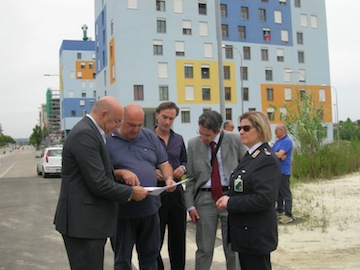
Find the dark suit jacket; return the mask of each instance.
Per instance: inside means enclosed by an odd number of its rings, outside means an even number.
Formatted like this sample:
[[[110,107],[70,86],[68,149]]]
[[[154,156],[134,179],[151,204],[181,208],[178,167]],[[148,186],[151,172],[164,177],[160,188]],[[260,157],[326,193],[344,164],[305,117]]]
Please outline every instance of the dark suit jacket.
[[[196,205],[196,197],[200,188],[210,179],[212,169],[209,157],[209,147],[201,141],[200,137],[196,137],[189,140],[188,145],[188,154],[187,173],[188,181],[186,184],[185,196],[186,208]],[[220,146],[221,152],[221,156],[225,175],[229,181],[232,170],[238,165],[240,160],[246,152],[247,148],[241,144],[240,138],[238,134],[228,132],[224,132],[224,136]]]
[[[56,228],[61,234],[81,238],[105,238],[115,234],[117,219],[118,202],[126,202],[132,192],[132,188],[118,183],[114,181],[113,169],[107,149],[102,137],[95,125],[89,117],[85,117],[76,124],[69,134],[64,145],[62,159],[62,180],[61,189],[54,222]]]
[[[230,197],[227,207],[229,214],[228,220],[229,224],[229,232],[231,245],[233,250],[248,254],[263,255],[267,254],[276,249],[278,242],[277,219],[274,203],[277,198],[279,183],[281,176],[281,172],[280,163],[270,146],[265,142],[251,155],[244,158],[236,168],[231,177],[230,191],[229,193]],[[234,188],[239,181],[235,180],[241,175],[243,191],[238,186]]]

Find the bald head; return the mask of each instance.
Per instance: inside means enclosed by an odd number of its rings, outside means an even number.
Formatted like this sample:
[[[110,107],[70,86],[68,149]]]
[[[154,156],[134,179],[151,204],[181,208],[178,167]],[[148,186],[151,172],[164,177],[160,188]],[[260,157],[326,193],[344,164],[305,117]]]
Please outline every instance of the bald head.
[[[118,130],[121,136],[125,139],[129,141],[131,141],[135,139],[140,132],[142,126],[144,122],[144,112],[142,108],[142,107],[137,104],[129,104],[125,106],[124,111],[124,120],[122,124],[120,126]]]
[[[107,96],[98,100],[94,105],[90,114],[94,118],[97,123],[104,131],[108,135],[110,135],[123,119],[123,108],[119,101],[115,98],[111,96]]]
[[[279,124],[275,127],[275,134],[278,139],[280,139],[284,137],[286,134],[287,136],[287,129],[285,125],[281,123]]]

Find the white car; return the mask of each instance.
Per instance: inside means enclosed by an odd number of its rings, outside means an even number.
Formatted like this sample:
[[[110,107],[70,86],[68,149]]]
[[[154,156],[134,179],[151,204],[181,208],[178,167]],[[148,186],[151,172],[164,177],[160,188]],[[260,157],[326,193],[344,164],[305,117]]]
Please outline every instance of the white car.
[[[41,175],[45,178],[51,175],[61,175],[62,163],[62,147],[48,147],[43,150],[40,156],[35,157],[38,158],[36,171],[38,175]]]

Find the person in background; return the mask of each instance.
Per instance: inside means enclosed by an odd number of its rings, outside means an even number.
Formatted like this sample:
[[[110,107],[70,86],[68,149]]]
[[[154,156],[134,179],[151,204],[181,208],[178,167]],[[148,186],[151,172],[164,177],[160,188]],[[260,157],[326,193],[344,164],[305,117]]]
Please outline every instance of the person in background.
[[[186,245],[185,241],[186,225],[186,211],[185,207],[183,186],[179,184],[175,191],[170,193],[164,192],[161,195],[161,206],[159,210],[160,224],[161,246],[164,240],[166,225],[168,229],[168,249],[171,269],[176,270],[185,270],[185,249]],[[174,170],[174,181],[179,182],[186,172],[187,160],[187,154],[183,138],[182,136],[174,132],[171,128],[175,119],[179,113],[179,109],[175,102],[162,102],[157,108],[155,114],[157,125],[154,130],[165,149],[168,155],[169,161]],[[157,170],[158,186],[164,186],[164,178],[160,170]],[[159,252],[158,263],[158,269],[164,269],[164,265]]]
[[[290,183],[291,167],[292,159],[293,143],[287,134],[287,127],[283,124],[278,124],[275,129],[275,133],[277,140],[272,147],[281,164],[281,178],[277,201],[276,202],[276,209],[279,218],[279,222],[283,224],[287,224],[293,222],[294,218],[292,214],[292,194],[290,188]]]
[[[153,131],[146,128],[142,128],[144,121],[144,111],[138,104],[130,104],[124,107],[124,120],[114,132],[111,136],[107,137],[107,145],[114,168],[116,178],[132,186],[156,187],[157,183],[157,178],[156,169],[158,168],[161,172],[165,185],[170,185],[175,184],[173,177],[173,170],[168,160],[167,154],[159,139]],[[111,240],[112,246],[115,253],[115,257],[114,270],[128,270],[132,269],[132,251],[135,244],[138,255],[140,269],[153,270],[157,270],[157,260],[160,250],[160,225],[158,212],[161,203],[159,196],[148,196],[144,200],[139,202],[131,201],[126,204],[120,205],[118,213],[118,220],[116,234]],[[174,191],[175,187],[166,190],[169,192]]]
[[[270,270],[271,266],[270,253],[277,248],[278,240],[277,217],[274,205],[277,196],[281,171],[280,164],[275,153],[267,142],[271,140],[272,136],[269,122],[266,116],[261,112],[252,111],[244,114],[240,117],[240,124],[239,129],[241,142],[249,148],[248,152],[233,171],[230,178],[230,188],[229,195],[225,195],[218,199],[216,205],[219,209],[223,210],[227,209],[229,216],[229,239],[233,251],[239,252],[239,257],[241,270]]]
[[[123,109],[121,105],[115,98],[108,96],[98,100],[93,107],[91,113],[87,115],[74,126],[65,141],[62,154],[62,178],[60,195],[55,215],[54,224],[63,237],[71,269],[83,269],[96,270],[103,269],[104,259],[104,248],[107,237],[115,235],[117,220],[118,202],[123,203],[142,200],[148,195],[148,191],[138,186],[133,187],[116,182],[114,177],[112,164],[105,143],[105,135],[110,135],[117,126],[123,121]]]
[[[188,180],[185,191],[185,196],[186,206],[192,221],[196,226],[196,240],[197,246],[195,268],[197,270],[209,270],[212,263],[215,241],[219,218],[220,219],[224,253],[226,258],[226,266],[228,270],[236,269],[236,258],[235,254],[231,249],[228,241],[227,220],[228,214],[226,210],[218,210],[215,204],[216,200],[225,193],[227,193],[229,188],[229,177],[234,167],[235,168],[246,151],[246,149],[241,143],[237,135],[233,133],[220,131],[222,123],[222,118],[221,114],[215,111],[206,111],[199,117],[198,124],[199,125],[198,136],[189,140],[188,145],[188,163],[187,174]]]
[[[233,121],[229,120],[226,120],[223,125],[223,129],[230,132],[233,132],[234,128],[234,124]]]

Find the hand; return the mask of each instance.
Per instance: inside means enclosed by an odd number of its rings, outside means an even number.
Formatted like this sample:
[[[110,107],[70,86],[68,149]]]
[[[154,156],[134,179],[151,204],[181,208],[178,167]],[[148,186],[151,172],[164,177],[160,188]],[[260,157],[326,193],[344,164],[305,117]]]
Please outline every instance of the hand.
[[[172,185],[177,183],[172,179],[167,179],[165,182],[166,186]],[[175,186],[173,187],[172,187],[166,190],[166,192],[172,192],[176,190],[176,186]]]
[[[132,186],[140,186],[140,182],[136,174],[128,170],[124,169],[118,169],[114,171],[117,179],[121,178],[125,183],[126,184]]]
[[[164,178],[160,170],[158,169],[156,169],[156,176],[158,181],[164,181],[164,179],[162,178]]]
[[[184,169],[180,166],[176,168],[173,173],[175,179],[181,179],[181,177],[182,177],[184,173]]]
[[[221,197],[217,200],[216,205],[216,207],[219,209],[227,209],[227,204],[230,197],[225,195]]]
[[[133,188],[134,192],[132,197],[131,200],[138,201],[140,201],[144,199],[148,196],[149,192],[149,191],[140,186],[134,186]]]
[[[196,209],[195,208],[189,211],[189,215],[192,221],[192,223],[197,224],[197,220],[200,218]]]

